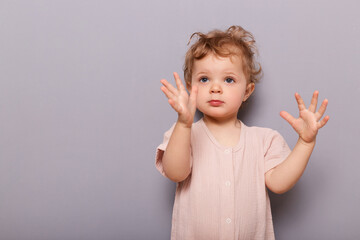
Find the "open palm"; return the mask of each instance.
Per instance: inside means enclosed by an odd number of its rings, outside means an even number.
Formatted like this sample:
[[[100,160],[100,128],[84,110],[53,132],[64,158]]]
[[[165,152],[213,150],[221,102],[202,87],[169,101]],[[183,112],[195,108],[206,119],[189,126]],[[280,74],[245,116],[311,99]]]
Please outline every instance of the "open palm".
[[[281,111],[280,114],[294,129],[299,135],[299,136],[304,142],[309,143],[315,141],[318,130],[324,126],[329,120],[329,116],[326,116],[322,119],[321,119],[325,112],[328,102],[327,98],[323,101],[318,111],[316,112],[317,105],[318,99],[318,91],[315,91],[312,98],[311,103],[308,109],[307,109],[301,96],[297,92],[295,95],[298,104],[299,112],[299,117],[295,119],[292,115],[285,111]]]
[[[167,81],[164,79],[161,80],[162,85],[161,89],[167,97],[168,101],[171,106],[178,114],[178,121],[184,124],[188,127],[191,127],[194,117],[196,110],[196,100],[197,90],[195,86],[191,89],[190,97],[187,92],[178,74],[174,71],[174,77],[176,82],[177,88],[173,86]]]

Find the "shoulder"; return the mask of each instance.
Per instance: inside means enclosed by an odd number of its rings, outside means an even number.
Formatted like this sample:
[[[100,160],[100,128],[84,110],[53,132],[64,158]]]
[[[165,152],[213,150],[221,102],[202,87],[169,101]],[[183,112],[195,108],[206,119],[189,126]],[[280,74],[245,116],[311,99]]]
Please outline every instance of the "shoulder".
[[[251,126],[247,126],[244,124],[243,124],[245,131],[249,137],[250,136],[260,138],[266,138],[270,136],[278,133],[277,131],[270,128],[265,127]]]
[[[284,153],[284,155],[287,155],[290,151],[285,139],[282,136],[279,132],[270,128],[262,127],[257,127],[253,126],[255,127],[246,127],[246,142],[251,142],[249,143],[255,144],[260,148],[258,149],[262,149],[264,156],[267,155],[277,155],[280,153]]]
[[[199,132],[200,129],[202,129],[201,122],[201,118],[200,120],[192,124],[191,132],[193,133],[198,132]],[[169,129],[165,131],[165,135],[171,135],[176,125],[176,122],[174,122]]]
[[[252,127],[245,126],[245,128],[246,138],[249,143],[251,138],[252,142],[257,142],[262,144],[264,148],[268,148],[273,143],[279,143],[284,144],[285,140],[279,132],[275,130],[270,128],[264,127],[250,126]]]
[[[191,135],[191,139],[193,143],[195,141],[201,139],[206,135],[206,130],[204,128],[203,124],[202,119],[201,119],[196,122],[192,124]]]
[[[202,123],[203,123],[202,119],[201,119],[197,121],[192,124],[192,128],[193,130],[197,130],[202,128]]]

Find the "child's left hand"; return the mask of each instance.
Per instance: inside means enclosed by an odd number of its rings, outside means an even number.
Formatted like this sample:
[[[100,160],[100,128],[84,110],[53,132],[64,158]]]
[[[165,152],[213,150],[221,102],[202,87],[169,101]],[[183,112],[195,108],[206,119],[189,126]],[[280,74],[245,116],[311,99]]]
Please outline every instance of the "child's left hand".
[[[318,130],[324,126],[329,120],[329,116],[325,116],[320,122],[320,120],[325,112],[328,102],[327,98],[323,101],[318,111],[315,112],[317,107],[318,97],[319,92],[315,91],[312,98],[311,103],[307,110],[303,100],[298,93],[294,94],[297,101],[299,110],[299,118],[295,119],[292,115],[285,111],[280,111],[280,116],[284,118],[294,129],[298,133],[300,138],[306,143],[310,143],[315,142],[316,137]]]

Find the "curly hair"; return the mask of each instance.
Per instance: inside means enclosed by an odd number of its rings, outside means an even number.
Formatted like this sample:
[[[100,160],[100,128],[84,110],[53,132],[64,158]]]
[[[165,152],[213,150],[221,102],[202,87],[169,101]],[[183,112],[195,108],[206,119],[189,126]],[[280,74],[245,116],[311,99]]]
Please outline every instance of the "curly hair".
[[[246,77],[248,83],[256,83],[260,80],[262,73],[261,65],[255,61],[255,54],[258,54],[255,44],[255,40],[252,34],[244,29],[240,26],[231,26],[226,31],[214,30],[205,34],[198,32],[193,33],[190,38],[188,45],[194,37],[198,37],[197,41],[190,47],[186,54],[184,66],[183,68],[185,81],[188,86],[191,86],[191,78],[193,71],[194,61],[202,59],[210,53],[222,57],[240,56],[243,64],[243,71]]]

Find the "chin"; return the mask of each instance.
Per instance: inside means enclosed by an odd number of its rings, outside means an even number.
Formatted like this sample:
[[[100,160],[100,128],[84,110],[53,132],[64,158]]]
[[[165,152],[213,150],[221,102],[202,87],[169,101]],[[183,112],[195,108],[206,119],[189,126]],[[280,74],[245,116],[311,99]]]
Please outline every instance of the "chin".
[[[234,114],[221,112],[219,111],[220,112],[210,111],[204,111],[206,112],[202,112],[205,117],[205,115],[212,118],[219,119],[228,118],[232,116],[236,116],[237,118],[237,112]]]

